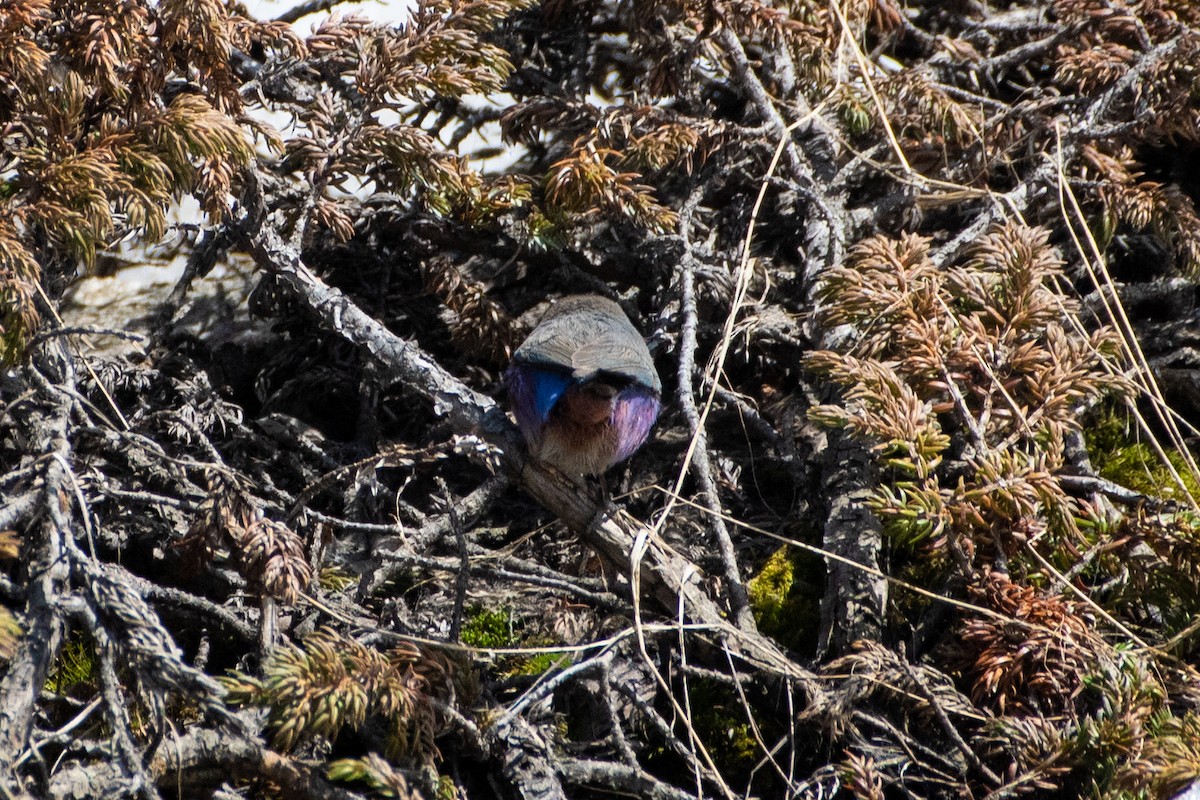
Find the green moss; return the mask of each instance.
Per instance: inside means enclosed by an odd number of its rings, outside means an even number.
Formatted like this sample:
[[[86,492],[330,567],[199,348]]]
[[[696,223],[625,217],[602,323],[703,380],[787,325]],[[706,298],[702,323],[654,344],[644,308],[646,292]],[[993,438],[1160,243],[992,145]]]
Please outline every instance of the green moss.
[[[560,644],[543,636],[525,634],[523,623],[507,608],[485,608],[476,606],[470,610],[464,620],[461,637],[463,643],[481,649],[497,649],[550,647]],[[497,672],[505,676],[528,675],[539,675],[559,665],[567,657],[557,651],[544,653],[504,655],[496,661]]]
[[[1118,484],[1148,495],[1174,500],[1184,499],[1183,492],[1167,467],[1151,445],[1137,440],[1138,431],[1131,427],[1131,420],[1118,409],[1107,408],[1097,413],[1083,428],[1088,452],[1094,468],[1099,475]],[[1200,498],[1200,485],[1188,469],[1184,456],[1175,449],[1163,446],[1167,458],[1193,497]]]
[[[808,581],[812,560],[803,553],[788,546],[781,546],[765,562],[748,584],[751,607],[759,629],[786,646],[795,648],[815,634],[819,623],[819,591],[815,588],[816,580]]]
[[[524,656],[516,657],[508,672],[509,675],[540,675],[563,664],[570,659],[561,652],[548,652]],[[549,646],[530,643],[526,646]]]
[[[1106,408],[1093,413],[1083,427],[1093,468],[1103,477],[1141,493],[1178,502],[1180,507],[1163,513],[1146,514],[1124,508],[1122,516],[1092,513],[1087,508],[1076,522],[1090,544],[1131,543],[1108,553],[1101,551],[1089,566],[1077,574],[1086,584],[1105,584],[1104,607],[1120,618],[1157,619],[1157,624],[1150,635],[1163,642],[1183,632],[1188,642],[1180,655],[1194,654],[1197,643],[1192,626],[1200,609],[1200,515],[1190,508],[1181,488],[1151,444],[1137,440],[1138,431],[1120,408]],[[1193,497],[1200,500],[1200,488],[1194,475],[1188,471],[1182,452],[1164,447],[1168,461]],[[1059,569],[1070,569],[1078,560],[1078,551],[1064,549],[1051,559]],[[1156,558],[1130,558],[1130,547],[1141,541],[1155,552]]]
[[[492,649],[518,647],[513,629],[513,622],[510,610],[505,608],[489,609],[477,606],[468,611],[462,627],[461,640],[465,644],[482,649]]]
[[[755,731],[756,724],[763,741],[776,742],[786,732],[771,714],[763,715],[747,708],[737,690],[727,682],[700,678],[690,678],[687,682],[689,719],[694,730],[715,763],[718,772],[729,785],[745,785],[764,756],[763,748]],[[677,759],[673,751],[657,743],[650,746],[643,752],[644,764],[652,773],[672,781],[692,779],[689,767]],[[682,704],[682,694],[676,690],[675,695]],[[753,714],[753,726],[747,713]],[[772,796],[769,791],[758,796]],[[747,692],[755,691],[747,686]]]
[[[790,557],[791,548],[783,545],[771,555],[751,581],[748,588],[757,621],[762,624],[764,620],[772,620],[780,614],[792,587],[794,575],[794,565]]]
[[[689,685],[693,724],[697,733],[714,759],[719,770],[727,779],[744,778],[763,754],[746,715],[746,711],[735,691],[725,684],[706,680],[691,680]]]

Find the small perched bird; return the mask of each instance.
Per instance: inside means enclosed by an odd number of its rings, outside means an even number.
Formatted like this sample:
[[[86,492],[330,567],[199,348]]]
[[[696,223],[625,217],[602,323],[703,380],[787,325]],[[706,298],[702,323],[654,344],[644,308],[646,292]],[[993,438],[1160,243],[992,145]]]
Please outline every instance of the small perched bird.
[[[556,302],[516,352],[505,377],[516,420],[534,457],[570,475],[602,475],[611,466],[629,457],[644,443],[660,411],[661,383],[643,339],[616,302],[594,295],[569,296]]]

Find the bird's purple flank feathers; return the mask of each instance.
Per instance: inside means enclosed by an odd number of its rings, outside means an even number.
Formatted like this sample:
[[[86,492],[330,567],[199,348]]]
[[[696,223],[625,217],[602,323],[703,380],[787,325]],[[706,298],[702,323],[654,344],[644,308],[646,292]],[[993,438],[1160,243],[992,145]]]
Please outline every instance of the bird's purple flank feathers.
[[[635,384],[622,391],[614,401],[612,423],[617,432],[618,442],[614,463],[620,462],[629,457],[643,445],[659,413],[661,404],[657,395],[648,388]]]

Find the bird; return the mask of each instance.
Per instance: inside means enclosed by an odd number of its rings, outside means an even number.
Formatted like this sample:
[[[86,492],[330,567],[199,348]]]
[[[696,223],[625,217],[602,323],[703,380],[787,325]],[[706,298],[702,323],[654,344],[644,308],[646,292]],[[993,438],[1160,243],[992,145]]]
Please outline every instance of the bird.
[[[513,412],[533,458],[572,476],[602,476],[609,468],[633,455],[645,442],[661,408],[662,386],[645,341],[616,302],[597,295],[574,295],[557,300],[515,352],[504,376]]]

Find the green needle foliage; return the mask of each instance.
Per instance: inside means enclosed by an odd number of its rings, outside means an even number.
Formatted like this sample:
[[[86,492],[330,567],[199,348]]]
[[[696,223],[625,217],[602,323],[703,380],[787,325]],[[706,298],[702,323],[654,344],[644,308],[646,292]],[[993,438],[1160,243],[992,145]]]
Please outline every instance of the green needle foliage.
[[[264,667],[262,679],[235,672],[223,680],[227,692],[226,702],[235,705],[254,705],[268,708],[274,746],[285,751],[315,737],[333,741],[343,729],[360,730],[368,719],[381,719],[387,726],[386,752],[391,757],[407,757],[421,762],[438,756],[434,740],[440,724],[430,698],[446,694],[449,684],[447,663],[412,646],[401,646],[382,653],[328,629],[322,629],[305,640],[303,648],[288,646],[277,651]]]

